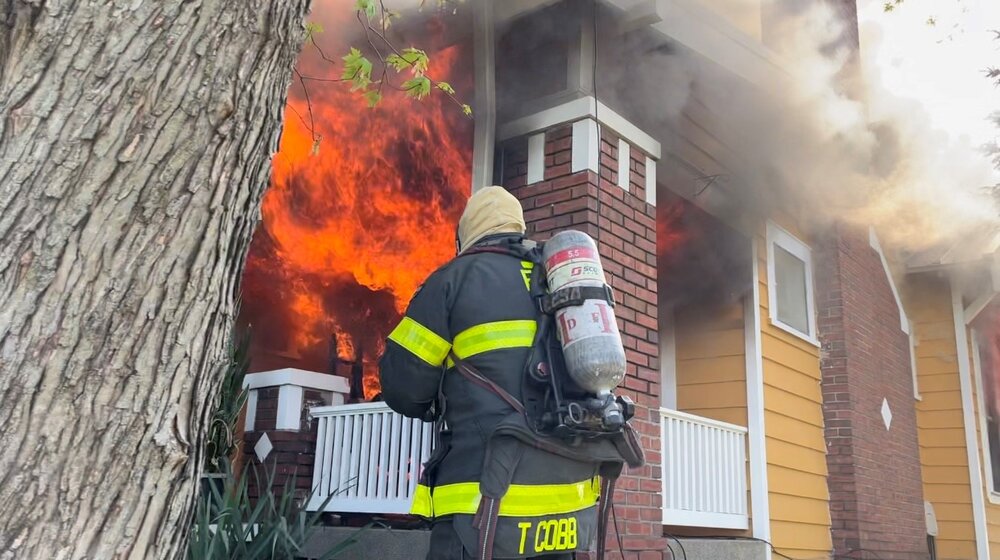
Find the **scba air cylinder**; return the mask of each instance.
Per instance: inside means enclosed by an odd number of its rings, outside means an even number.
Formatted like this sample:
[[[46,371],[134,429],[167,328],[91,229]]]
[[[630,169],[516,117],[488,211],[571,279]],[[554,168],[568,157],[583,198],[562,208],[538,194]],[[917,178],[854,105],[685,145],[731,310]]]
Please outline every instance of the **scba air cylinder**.
[[[568,373],[581,388],[599,395],[607,394],[623,381],[626,370],[626,358],[613,307],[603,299],[587,299],[580,305],[573,305],[556,310],[555,319]],[[576,287],[603,287],[607,285],[596,244],[590,236],[580,231],[570,230],[556,234],[544,244],[543,259],[550,293],[554,294],[560,290]]]

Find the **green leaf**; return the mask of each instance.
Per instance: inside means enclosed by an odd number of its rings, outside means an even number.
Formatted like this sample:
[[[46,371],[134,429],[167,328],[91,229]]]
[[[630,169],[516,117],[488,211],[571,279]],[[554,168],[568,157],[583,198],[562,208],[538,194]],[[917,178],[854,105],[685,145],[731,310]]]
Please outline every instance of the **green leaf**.
[[[393,68],[398,72],[399,72],[408,67],[410,64],[398,55],[394,54],[389,54],[385,60],[386,64]]]
[[[471,106],[467,104],[462,104],[462,109],[463,113],[467,116],[472,116],[473,112]]]
[[[352,91],[359,90],[365,90],[371,82],[371,77],[372,63],[356,48],[351,48],[350,52],[343,58],[345,65],[344,71],[342,75],[342,79],[352,81]]]
[[[455,94],[455,90],[449,83],[445,82],[438,82],[436,85],[437,88],[446,93],[453,95]]]
[[[376,90],[371,90],[364,93],[364,97],[368,104],[368,107],[372,108],[376,106],[380,101],[382,97],[380,93]]]
[[[418,99],[422,99],[430,93],[431,86],[431,82],[426,76],[418,76],[406,81],[402,86],[408,96]]]
[[[364,12],[369,19],[375,17],[377,8],[376,7],[376,0],[356,0],[355,8],[359,11]]]
[[[402,55],[398,55],[394,53],[387,56],[385,60],[386,64],[393,68],[398,72],[410,68],[414,76],[421,76],[426,72],[429,59],[427,55],[424,51],[413,48],[408,48],[403,50]]]
[[[425,51],[411,47],[403,50],[402,58],[411,66],[414,76],[422,76],[426,71],[428,66],[429,60],[428,56]]]
[[[317,22],[311,21],[306,23],[305,27],[306,39],[307,41],[313,38],[314,35],[322,34],[323,30],[322,26]]]
[[[391,10],[386,10],[382,22],[384,28],[387,29],[392,26],[392,19],[401,19],[401,13]]]

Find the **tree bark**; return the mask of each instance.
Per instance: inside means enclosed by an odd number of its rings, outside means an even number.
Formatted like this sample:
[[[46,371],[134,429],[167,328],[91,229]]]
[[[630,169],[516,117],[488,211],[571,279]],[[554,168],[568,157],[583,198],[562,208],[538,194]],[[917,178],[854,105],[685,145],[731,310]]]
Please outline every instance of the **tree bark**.
[[[0,0],[0,303],[0,558],[174,558],[183,554],[202,461],[202,445],[233,319],[240,275],[277,144],[291,71],[304,35],[303,19],[310,0]]]

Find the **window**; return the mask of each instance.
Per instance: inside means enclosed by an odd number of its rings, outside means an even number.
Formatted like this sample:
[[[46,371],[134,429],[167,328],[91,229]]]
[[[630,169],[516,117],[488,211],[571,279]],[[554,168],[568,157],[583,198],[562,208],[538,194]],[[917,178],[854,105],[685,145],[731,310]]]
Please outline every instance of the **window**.
[[[767,227],[768,277],[770,321],[776,326],[817,345],[811,253],[809,247],[783,229],[770,222]]]
[[[988,328],[974,331],[974,336],[977,343],[978,357],[977,364],[977,388],[979,395],[980,429],[983,441],[984,460],[988,485],[991,494],[995,496],[1000,495],[1000,328]]]

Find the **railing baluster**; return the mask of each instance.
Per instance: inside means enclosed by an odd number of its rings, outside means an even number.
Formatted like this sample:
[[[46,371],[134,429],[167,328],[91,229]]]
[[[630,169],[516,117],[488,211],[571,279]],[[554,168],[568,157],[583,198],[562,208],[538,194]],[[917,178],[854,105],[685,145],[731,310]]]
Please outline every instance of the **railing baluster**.
[[[401,446],[398,476],[398,489],[394,497],[398,499],[405,499],[408,495],[407,475],[409,471],[409,465],[412,461],[412,455],[410,447],[412,424],[412,419],[407,417],[403,419],[401,431]]]
[[[365,413],[361,415],[362,430],[361,433],[361,448],[357,465],[357,473],[358,481],[355,495],[361,498],[366,499],[371,498],[368,492],[369,476],[369,465],[373,462],[371,456],[371,440],[372,434],[371,429],[372,417],[372,413]]]
[[[413,497],[415,490],[417,481],[417,477],[420,470],[421,440],[423,429],[423,425],[417,422],[413,422],[411,428],[410,461],[408,466],[406,498]]]
[[[341,474],[341,463],[342,457],[345,451],[344,436],[346,417],[339,415],[333,418],[335,428],[333,440],[333,453],[331,459],[329,486],[328,495],[335,495],[328,504],[332,507],[339,498],[339,481]]]
[[[329,417],[325,417],[317,419],[317,448],[315,454],[312,485],[312,499],[317,501],[317,503],[321,503],[328,494],[328,483],[324,471],[329,464],[328,457],[331,448],[327,443],[327,428],[329,424]]]
[[[381,440],[381,420],[382,414],[378,412],[371,413],[371,420],[372,424],[371,429],[370,455],[367,467],[367,484],[365,490],[365,496],[369,499],[376,500],[377,496],[376,492],[378,481],[377,477],[378,467],[380,461],[379,448]]]
[[[397,486],[397,472],[399,463],[400,445],[400,432],[403,419],[402,415],[392,415],[390,447],[390,459],[388,463],[387,470],[388,485],[387,486],[386,499],[391,500],[395,499]]]
[[[385,499],[387,496],[387,491],[389,467],[389,447],[391,443],[391,431],[394,415],[388,412],[384,412],[380,414],[381,420],[381,426],[380,435],[381,443],[379,455],[378,474],[378,482],[376,494],[379,499]]]

